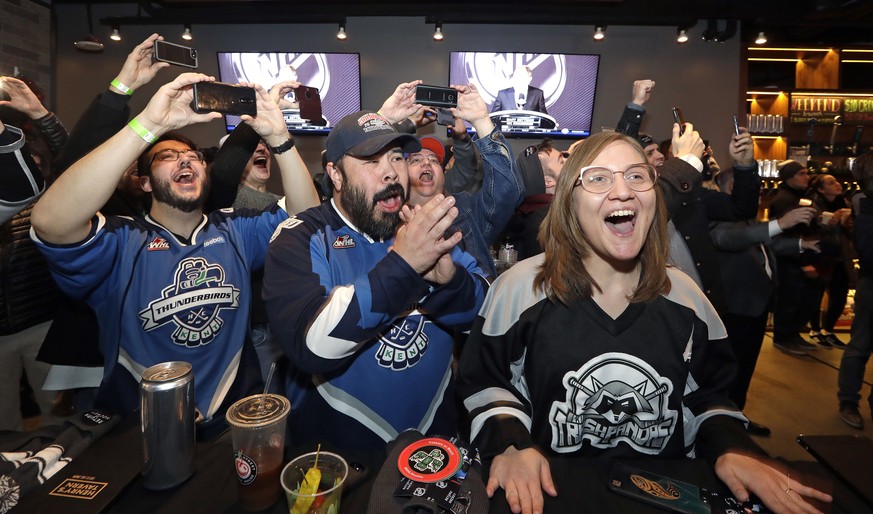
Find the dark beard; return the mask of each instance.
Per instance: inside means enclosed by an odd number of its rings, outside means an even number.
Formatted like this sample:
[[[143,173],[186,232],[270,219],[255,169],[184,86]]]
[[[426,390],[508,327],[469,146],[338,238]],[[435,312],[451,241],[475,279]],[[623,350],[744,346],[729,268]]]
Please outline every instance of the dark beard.
[[[210,189],[210,179],[208,175],[203,180],[200,196],[193,198],[185,198],[181,197],[174,192],[172,188],[169,180],[164,180],[151,177],[152,191],[153,199],[186,213],[202,210]]]
[[[404,204],[408,199],[402,186],[397,183],[392,184],[377,193],[372,200],[368,200],[363,190],[347,183],[340,198],[341,205],[348,215],[352,223],[360,230],[375,240],[387,240],[394,236],[396,229],[400,222],[400,212],[388,213],[377,211],[375,207],[379,200],[385,199],[399,194]]]

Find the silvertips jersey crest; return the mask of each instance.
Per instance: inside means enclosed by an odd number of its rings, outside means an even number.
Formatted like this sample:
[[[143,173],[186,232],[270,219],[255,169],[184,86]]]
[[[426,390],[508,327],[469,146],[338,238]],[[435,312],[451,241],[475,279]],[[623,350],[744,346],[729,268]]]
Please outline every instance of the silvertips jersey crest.
[[[553,402],[549,416],[552,433],[552,450],[561,453],[574,452],[580,448],[584,440],[588,440],[592,447],[603,449],[612,448],[623,442],[643,454],[659,454],[665,447],[674,431],[678,417],[677,411],[668,408],[668,401],[674,387],[669,380],[661,376],[647,363],[632,355],[620,353],[609,353],[587,362],[582,368],[564,374],[562,384],[566,391],[566,400]]]

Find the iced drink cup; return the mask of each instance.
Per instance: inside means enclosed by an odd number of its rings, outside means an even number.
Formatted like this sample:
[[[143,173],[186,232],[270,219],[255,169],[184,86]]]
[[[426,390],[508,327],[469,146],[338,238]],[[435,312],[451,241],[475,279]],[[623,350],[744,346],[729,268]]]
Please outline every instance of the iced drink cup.
[[[274,394],[258,395],[242,399],[233,404],[227,412],[226,419],[231,428],[232,441],[234,452],[234,465],[238,479],[239,503],[244,509],[252,511],[263,510],[275,502],[280,492],[279,474],[283,458],[286,420],[290,410],[290,403],[285,397]]]
[[[330,452],[320,451],[302,455],[289,462],[282,471],[281,484],[286,494],[290,514],[338,514],[343,485],[348,475],[348,466],[345,460],[340,456]],[[306,483],[307,473],[312,467],[318,467],[320,478],[318,485]]]

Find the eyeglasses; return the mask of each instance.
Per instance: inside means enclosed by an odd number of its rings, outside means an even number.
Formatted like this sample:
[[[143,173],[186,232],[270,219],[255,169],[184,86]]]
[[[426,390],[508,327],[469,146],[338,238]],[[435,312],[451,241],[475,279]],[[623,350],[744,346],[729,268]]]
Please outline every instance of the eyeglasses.
[[[605,193],[611,190],[615,181],[614,174],[622,174],[625,184],[632,190],[638,192],[644,192],[653,188],[658,176],[654,167],[648,164],[635,164],[623,171],[615,171],[599,166],[591,166],[583,167],[580,171],[580,175],[573,187],[580,186],[587,191],[596,194]]]
[[[178,161],[183,154],[188,160],[197,160],[204,163],[204,156],[202,152],[189,149],[180,151],[173,149],[164,149],[154,154],[152,159],[150,165],[157,161],[164,163],[169,163]]]
[[[441,161],[434,156],[414,155],[407,158],[407,164],[410,166],[418,166],[422,165],[427,162],[434,166],[441,166]]]

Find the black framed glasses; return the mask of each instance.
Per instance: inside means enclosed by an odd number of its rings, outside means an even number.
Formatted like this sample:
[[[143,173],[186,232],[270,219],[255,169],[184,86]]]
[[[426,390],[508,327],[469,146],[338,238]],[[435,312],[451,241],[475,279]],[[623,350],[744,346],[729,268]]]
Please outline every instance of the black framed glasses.
[[[581,169],[579,177],[573,187],[580,186],[587,191],[596,194],[609,192],[615,184],[615,174],[621,174],[626,185],[632,190],[638,192],[644,192],[653,188],[657,180],[658,174],[653,165],[639,163],[632,165],[623,171],[614,171],[608,168],[600,166],[586,166]]]
[[[157,152],[153,155],[150,165],[157,161],[163,163],[172,163],[178,161],[183,155],[190,160],[197,160],[204,163],[204,157],[203,153],[197,150],[186,149],[181,151],[173,149],[164,149]]]

